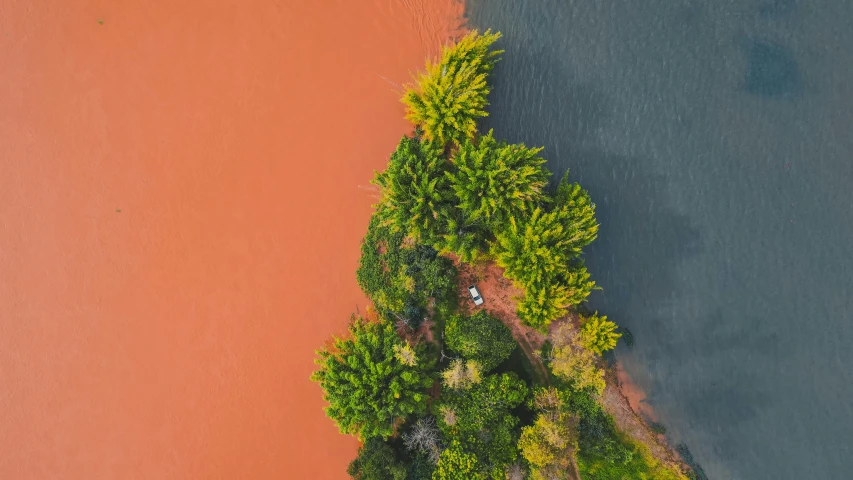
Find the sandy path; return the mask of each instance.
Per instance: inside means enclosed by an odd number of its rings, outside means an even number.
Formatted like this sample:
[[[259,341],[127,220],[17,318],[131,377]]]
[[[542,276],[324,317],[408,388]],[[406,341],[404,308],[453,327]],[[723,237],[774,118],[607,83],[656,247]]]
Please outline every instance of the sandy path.
[[[360,238],[365,230],[372,200],[362,189],[408,128],[391,83],[402,83],[442,41],[461,8],[454,0],[328,2],[223,0],[167,2],[109,2],[105,0],[6,0],[0,7],[0,197],[0,409],[2,413],[0,479],[343,478],[356,441],[339,435],[321,411],[320,390],[308,381],[314,351],[331,333],[340,331],[357,304],[365,305],[354,278]]]

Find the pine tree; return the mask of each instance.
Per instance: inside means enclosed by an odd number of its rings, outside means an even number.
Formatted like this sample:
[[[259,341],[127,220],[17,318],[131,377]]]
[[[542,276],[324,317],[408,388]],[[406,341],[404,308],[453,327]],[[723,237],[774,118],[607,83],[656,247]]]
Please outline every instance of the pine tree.
[[[510,218],[519,218],[529,212],[542,198],[542,188],[547,184],[548,172],[543,166],[546,161],[538,156],[541,148],[527,148],[522,144],[511,144],[496,141],[491,130],[487,135],[479,137],[476,141],[466,140],[452,158],[453,168],[445,173],[458,201],[458,206],[466,218],[480,220],[495,229],[507,222]]]
[[[486,232],[482,221],[467,219],[459,209],[454,207],[448,210],[440,217],[443,221],[442,226],[442,232],[435,241],[434,245],[436,249],[443,253],[453,253],[464,263],[476,263],[483,257],[486,250],[485,242]]]
[[[583,263],[575,258],[573,246],[576,238],[564,223],[560,210],[545,211],[538,207],[523,222],[511,217],[506,228],[497,234],[491,250],[498,265],[505,268],[505,275],[526,291],[518,306],[518,315],[529,325],[544,331],[550,322],[562,315],[566,307],[582,302],[595,287]]]
[[[405,232],[416,240],[426,243],[432,243],[440,231],[439,220],[439,213],[448,206],[447,202],[450,190],[445,173],[448,164],[441,156],[441,152],[430,142],[423,142],[404,136],[393,154],[385,171],[378,173],[372,182],[381,188],[381,208],[376,209],[381,215],[384,225],[389,225],[393,232]]]
[[[484,310],[480,310],[472,316],[453,315],[447,321],[445,327],[445,342],[450,349],[468,359],[475,360],[481,365],[484,372],[490,371],[508,358],[515,349],[517,345],[509,328],[499,320],[489,315]]]
[[[588,245],[597,238],[599,225],[595,217],[595,205],[592,201],[589,193],[576,183],[568,183],[568,170],[564,175],[559,184],[552,200],[552,210],[556,212],[559,219],[568,234],[569,243],[568,248],[571,255],[579,256],[583,247]]]
[[[598,312],[591,316],[581,318],[581,325],[580,342],[586,348],[599,355],[606,351],[611,350],[615,347],[622,334],[615,332],[618,327],[613,321],[608,321],[606,316],[598,316]]]
[[[466,138],[471,138],[475,134],[477,119],[488,115],[485,109],[488,104],[487,97],[490,89],[486,81],[501,51],[489,51],[493,43],[500,37],[500,33],[492,33],[489,29],[480,36],[475,29],[454,45],[443,48],[440,59],[437,63],[428,61],[424,72],[415,79],[415,85],[408,86],[402,100],[407,107],[407,119],[423,129],[423,138],[441,145],[459,144]]]
[[[349,338],[336,338],[332,346],[318,351],[319,358],[316,362],[321,368],[312,375],[312,380],[318,382],[325,392],[324,398],[329,404],[325,412],[338,426],[342,433],[355,434],[364,439],[376,436],[387,438],[393,433],[394,424],[400,417],[425,412],[427,397],[426,389],[434,382],[428,373],[434,365],[424,359],[424,353],[419,344],[414,347],[416,358],[411,365],[401,360],[399,352],[407,347],[395,333],[390,322],[374,322],[355,316],[349,327]]]

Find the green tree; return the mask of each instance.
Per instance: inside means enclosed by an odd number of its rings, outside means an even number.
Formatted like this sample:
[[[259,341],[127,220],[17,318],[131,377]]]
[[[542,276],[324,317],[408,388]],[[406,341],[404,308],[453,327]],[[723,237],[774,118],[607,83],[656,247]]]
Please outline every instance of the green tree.
[[[438,212],[448,207],[447,202],[450,189],[445,173],[448,163],[441,156],[441,151],[430,142],[424,142],[404,136],[391,156],[388,166],[383,172],[377,173],[373,181],[381,190],[382,213],[384,224],[390,226],[393,232],[403,231],[412,236],[417,242],[432,243],[440,231]]]
[[[598,311],[594,315],[587,317],[581,317],[581,325],[580,341],[581,345],[599,355],[606,351],[611,350],[615,347],[622,334],[615,332],[618,327],[613,321],[608,321],[606,316],[598,316]]]
[[[535,284],[526,286],[524,295],[520,298],[517,304],[517,313],[524,323],[541,331],[545,331],[552,320],[561,317],[565,312],[565,308],[570,305],[567,289],[560,285],[552,284],[539,285]]]
[[[466,140],[452,158],[453,168],[445,173],[458,201],[458,206],[466,218],[483,221],[494,229],[505,223],[509,218],[520,217],[531,210],[542,198],[542,188],[546,185],[549,173],[543,166],[545,160],[538,156],[541,148],[527,148],[522,144],[509,144],[494,139],[492,130],[487,135],[479,137],[476,141]]]
[[[572,383],[572,387],[576,390],[583,390],[591,387],[597,394],[601,394],[606,386],[604,378],[604,371],[598,367],[596,357],[593,352],[582,346],[579,335],[575,330],[571,323],[565,323],[558,328],[552,336],[553,347],[551,351],[550,367],[554,375]]]
[[[448,347],[468,359],[475,360],[481,365],[484,372],[493,369],[509,357],[517,345],[509,328],[499,320],[490,316],[484,310],[480,310],[470,317],[455,315],[447,320],[445,328],[445,341]]]
[[[453,253],[462,261],[468,263],[475,263],[482,258],[486,249],[486,241],[487,232],[483,220],[474,220],[467,218],[458,208],[451,208],[442,215],[443,224],[442,232],[437,238],[434,246],[443,253]]]
[[[482,380],[482,367],[477,361],[473,360],[464,361],[460,359],[456,359],[451,362],[448,368],[441,373],[444,385],[448,388],[460,390],[464,390],[470,388]]]
[[[517,459],[518,418],[512,414],[512,410],[524,401],[528,393],[527,385],[513,373],[487,375],[478,383],[465,390],[456,390],[443,393],[433,407],[437,410],[439,428],[450,438],[458,442],[464,451],[475,455],[482,468],[481,472],[490,478],[503,479],[506,469]]]
[[[392,448],[380,438],[374,437],[368,440],[359,448],[357,457],[350,463],[347,472],[353,480],[404,480],[407,475],[407,466],[398,460]]]
[[[487,83],[487,77],[493,68],[501,51],[489,51],[493,43],[500,37],[500,33],[492,33],[489,29],[480,36],[475,29],[452,46],[443,48],[440,60],[436,63],[428,61],[424,72],[417,76],[414,85],[409,85],[402,99],[407,108],[406,118],[423,129],[423,138],[444,145],[454,143],[458,145],[466,138],[471,138],[475,134],[477,119],[488,115],[485,109],[490,88]]]
[[[563,226],[556,212],[546,212],[540,208],[536,208],[529,217],[522,219],[510,218],[506,228],[496,233],[496,240],[493,245],[492,252],[498,265],[505,268],[505,275],[523,285],[546,285],[565,270],[571,258],[569,249],[570,243]]]
[[[539,390],[536,394],[534,404],[538,412],[537,418],[532,425],[523,427],[518,445],[522,456],[529,462],[531,469],[530,478],[534,480],[547,480],[567,479],[572,478],[568,472],[574,468],[573,464],[575,453],[577,449],[577,418],[566,410],[560,394],[556,389],[550,387]]]
[[[421,344],[414,346],[416,358],[413,365],[401,361],[399,351],[407,347],[395,333],[391,322],[372,322],[359,317],[354,317],[349,327],[349,338],[336,338],[332,345],[317,352],[320,358],[315,362],[321,367],[311,376],[312,380],[318,382],[325,392],[324,398],[329,404],[325,412],[338,426],[342,433],[355,434],[363,439],[378,436],[387,438],[393,433],[395,422],[400,418],[425,411],[427,399],[426,389],[434,383],[429,373],[433,365],[426,361]]]
[[[579,303],[584,300],[595,286],[582,262],[574,258],[572,246],[575,238],[564,224],[560,209],[549,212],[536,208],[530,216],[522,221],[511,218],[506,228],[497,234],[491,250],[498,265],[505,268],[505,274],[526,291],[518,306],[518,314],[526,324],[545,330],[550,322],[563,314],[565,307]]]
[[[393,232],[390,225],[383,225],[378,213],[371,218],[368,230],[361,247],[361,256],[356,274],[357,281],[365,293],[373,302],[379,312],[410,328],[417,328],[426,315],[429,298],[435,299],[437,304],[446,305],[455,302],[456,295],[455,288],[456,269],[450,259],[440,256],[433,247],[426,245],[412,245],[403,231]]]
[[[599,224],[595,218],[595,206],[586,190],[576,183],[569,183],[568,178],[568,170],[561,180],[551,201],[552,211],[556,212],[559,220],[563,225],[569,239],[567,247],[571,256],[577,256],[582,253],[581,249],[596,239],[599,228]]]
[[[463,450],[458,441],[452,441],[449,447],[442,452],[432,476],[432,480],[485,480],[486,477],[480,471],[482,467],[479,463],[476,456]]]

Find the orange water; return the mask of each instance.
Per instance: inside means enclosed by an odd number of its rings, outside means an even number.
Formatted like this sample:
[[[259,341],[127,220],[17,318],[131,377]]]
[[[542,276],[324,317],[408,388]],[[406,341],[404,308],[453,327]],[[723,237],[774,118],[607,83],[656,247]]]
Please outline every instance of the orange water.
[[[353,276],[373,197],[363,188],[408,127],[394,88],[449,36],[462,10],[455,0],[386,0],[111,2],[103,0],[6,0],[0,4],[0,336],[0,479],[87,479],[250,478],[305,479],[341,478],[357,444],[324,417],[320,389],[309,382],[314,352],[332,332],[341,332],[351,311],[365,303]]]

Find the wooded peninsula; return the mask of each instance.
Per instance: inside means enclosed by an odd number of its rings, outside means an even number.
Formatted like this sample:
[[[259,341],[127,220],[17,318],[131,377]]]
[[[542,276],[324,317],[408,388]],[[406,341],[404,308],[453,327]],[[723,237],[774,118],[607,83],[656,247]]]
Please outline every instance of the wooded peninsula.
[[[373,180],[379,198],[362,244],[356,280],[373,305],[363,314],[354,315],[346,335],[333,339],[318,352],[318,369],[311,377],[323,388],[327,414],[343,433],[357,436],[362,445],[347,472],[355,480],[705,479],[699,466],[687,467],[685,451],[679,456],[662,441],[662,427],[643,423],[637,415],[620,422],[608,405],[626,404],[614,383],[611,352],[619,340],[631,342],[630,334],[603,315],[586,310],[582,304],[596,286],[583,262],[583,249],[596,239],[599,228],[591,195],[566,175],[554,183],[538,148],[507,143],[477,129],[478,120],[488,115],[489,78],[502,52],[493,48],[501,35],[487,30],[481,34],[474,30],[447,48],[406,86],[402,99],[415,130],[401,139],[388,164]],[[479,306],[473,302],[468,287],[475,286],[485,302]]]

